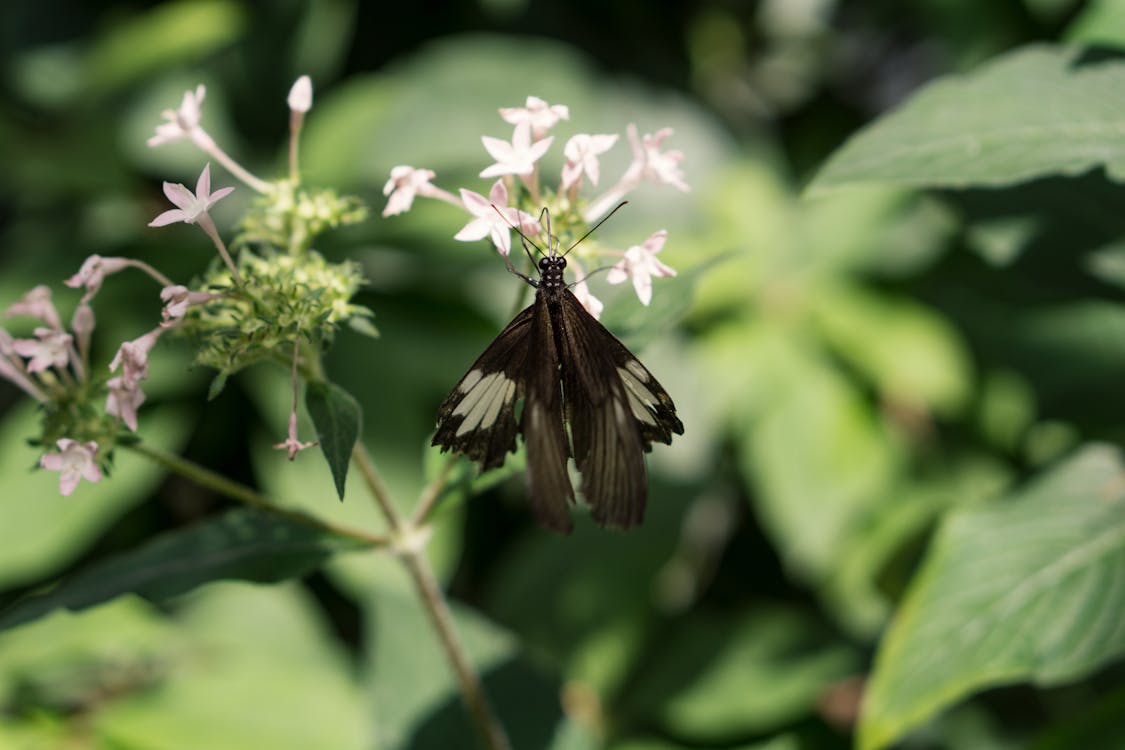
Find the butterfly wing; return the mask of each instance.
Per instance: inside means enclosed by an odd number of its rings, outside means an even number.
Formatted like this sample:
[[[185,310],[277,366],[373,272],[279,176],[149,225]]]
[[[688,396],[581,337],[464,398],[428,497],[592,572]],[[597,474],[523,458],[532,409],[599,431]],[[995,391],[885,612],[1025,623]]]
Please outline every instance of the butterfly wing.
[[[526,446],[528,481],[532,507],[541,523],[550,528],[567,534],[573,527],[568,510],[575,500],[567,469],[570,448],[564,424],[563,405],[559,369],[559,358],[550,304],[545,293],[541,291],[536,294],[533,319],[528,339],[529,351],[526,367],[526,395],[520,427]]]
[[[647,478],[643,455],[655,439],[668,444],[673,433],[682,435],[683,429],[671,399],[663,388],[631,352],[583,308],[571,292],[562,292],[563,383],[576,463],[582,478],[583,494],[595,520],[603,526],[627,528],[642,522],[647,494]]]
[[[484,470],[500,467],[507,453],[515,450],[517,427],[514,410],[517,401],[525,391],[525,374],[535,306],[531,305],[519,313],[484,351],[439,407],[437,429],[431,444],[446,450],[458,451],[479,463]]]

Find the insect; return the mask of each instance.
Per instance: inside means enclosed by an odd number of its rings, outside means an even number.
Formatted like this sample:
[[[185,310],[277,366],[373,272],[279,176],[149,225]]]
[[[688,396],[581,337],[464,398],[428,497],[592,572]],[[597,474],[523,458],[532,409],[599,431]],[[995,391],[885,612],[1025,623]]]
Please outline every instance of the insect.
[[[566,534],[573,528],[568,508],[576,501],[566,465],[572,455],[581,478],[581,491],[595,521],[601,526],[626,529],[642,522],[648,493],[644,455],[656,440],[669,445],[673,434],[684,434],[672,400],[646,367],[581,305],[564,280],[567,253],[590,232],[561,254],[546,211],[547,254],[518,230],[527,256],[535,261],[528,244],[540,254],[537,279],[518,272],[507,259],[508,269],[536,289],[534,302],[518,314],[476,360],[439,407],[437,428],[432,445],[464,454],[486,470],[501,466],[507,453],[516,450],[516,433],[522,434],[526,449],[527,475],[531,505],[540,524]],[[522,410],[517,418],[517,405],[522,399]]]

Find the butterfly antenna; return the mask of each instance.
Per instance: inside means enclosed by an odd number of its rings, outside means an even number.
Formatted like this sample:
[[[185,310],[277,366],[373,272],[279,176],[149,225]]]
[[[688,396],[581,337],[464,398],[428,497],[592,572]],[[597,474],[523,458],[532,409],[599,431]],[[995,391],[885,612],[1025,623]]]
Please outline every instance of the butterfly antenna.
[[[561,256],[564,257],[579,244],[587,238],[629,201],[622,201],[605,216],[568,248]]]
[[[520,228],[512,223],[495,204],[490,204],[493,209],[509,227],[511,229],[517,232],[521,239],[521,244],[533,266],[535,266],[536,262],[535,258],[532,254],[529,246],[534,247],[541,255],[544,254],[542,250],[522,232]],[[509,256],[510,255],[503,255],[507,270],[535,287],[535,282],[528,276],[522,273],[515,268]]]

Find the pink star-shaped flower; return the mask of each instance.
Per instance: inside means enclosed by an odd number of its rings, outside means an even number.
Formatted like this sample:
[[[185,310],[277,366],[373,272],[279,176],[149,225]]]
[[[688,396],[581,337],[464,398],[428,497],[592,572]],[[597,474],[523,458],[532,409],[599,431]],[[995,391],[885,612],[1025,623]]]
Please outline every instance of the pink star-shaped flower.
[[[40,458],[40,467],[48,470],[61,472],[59,486],[61,496],[70,496],[82,478],[93,483],[101,482],[102,474],[96,462],[98,446],[94,441],[82,443],[66,438],[57,441],[58,453],[48,453]]]
[[[223,295],[199,291],[193,291],[182,285],[173,285],[162,288],[160,295],[161,300],[165,303],[162,312],[163,320],[160,326],[169,327],[182,319],[189,307],[208,302]]]
[[[147,140],[147,146],[154,147],[189,136],[199,125],[201,117],[201,108],[205,93],[205,85],[199,84],[193,93],[190,89],[184,93],[182,102],[178,110],[163,110],[162,117],[167,121],[156,126],[156,134]]]
[[[663,184],[669,184],[684,192],[688,192],[692,189],[683,181],[683,172],[678,168],[685,156],[679,151],[660,152],[660,148],[664,140],[674,132],[670,127],[663,128],[652,134],[646,134],[639,140],[635,126],[630,124],[627,131],[635,159],[643,160],[644,168],[643,174],[645,178]]]
[[[318,442],[303,442],[298,439],[297,422],[297,415],[295,410],[290,413],[288,435],[286,440],[273,446],[273,449],[286,450],[288,460],[292,462],[299,451],[318,445]]]
[[[86,298],[92,297],[100,288],[106,276],[120,271],[129,266],[129,259],[118,257],[105,257],[95,254],[86,258],[82,265],[77,273],[64,281],[65,285],[72,288],[86,287]]]
[[[30,359],[26,369],[30,372],[40,372],[52,367],[61,369],[66,367],[69,359],[69,351],[72,340],[72,336],[60,330],[43,327],[38,327],[34,329],[35,339],[18,339],[12,342],[12,349],[21,356]]]
[[[26,315],[38,319],[54,330],[61,329],[61,320],[51,298],[51,289],[45,285],[38,285],[26,293],[21,299],[9,306],[5,314],[8,317],[19,315]]]
[[[510,229],[514,226],[526,233],[534,233],[538,231],[538,225],[534,216],[507,205],[508,194],[502,180],[497,180],[491,189],[487,199],[477,193],[464,189],[460,191],[464,207],[475,217],[453,237],[461,241],[474,241],[490,236],[494,245],[502,255],[509,255],[511,248]]]
[[[122,343],[109,366],[110,372],[115,372],[120,368],[125,381],[133,385],[148,377],[147,356],[163,331],[160,327],[134,340]]]
[[[599,319],[605,305],[597,298],[589,292],[588,285],[584,282],[580,282],[574,286],[572,291],[580,303],[594,319]]]
[[[534,96],[528,96],[524,108],[503,108],[499,110],[501,117],[506,121],[514,125],[525,123],[529,124],[532,136],[537,140],[541,139],[546,132],[561,120],[569,120],[569,111],[567,105],[550,105],[544,100]]]
[[[137,382],[130,382],[123,376],[119,376],[106,381],[109,391],[105,408],[107,413],[120,418],[135,433],[137,429],[137,410],[144,402],[146,397]]]
[[[612,284],[619,284],[631,278],[639,300],[646,306],[652,301],[652,277],[675,277],[677,271],[657,260],[656,255],[662,249],[667,237],[667,230],[659,230],[646,239],[641,245],[628,248],[621,261],[614,265],[607,274],[607,281]]]
[[[152,227],[158,227],[177,222],[195,223],[199,217],[207,212],[212,205],[233,191],[233,187],[221,188],[213,193],[210,189],[211,181],[208,163],[203,169],[198,179],[195,194],[182,184],[177,183],[163,182],[163,189],[166,196],[177,208],[163,212],[148,224]]]
[[[430,182],[435,176],[435,172],[428,169],[418,169],[405,165],[400,165],[392,168],[390,176],[383,189],[383,195],[389,196],[387,204],[381,215],[387,217],[404,213],[410,209],[416,195],[420,193],[426,195]]]
[[[618,134],[577,134],[568,140],[564,148],[564,154],[567,160],[562,171],[562,187],[564,191],[579,182],[584,173],[588,176],[592,184],[596,186],[599,180],[599,163],[597,157],[611,148],[619,138]]]
[[[497,162],[482,171],[479,176],[487,178],[511,174],[516,175],[526,175],[534,172],[535,164],[546,152],[553,141],[553,137],[549,137],[533,142],[531,136],[531,124],[525,121],[516,125],[511,142],[487,136],[482,136],[482,142],[486,149]]]

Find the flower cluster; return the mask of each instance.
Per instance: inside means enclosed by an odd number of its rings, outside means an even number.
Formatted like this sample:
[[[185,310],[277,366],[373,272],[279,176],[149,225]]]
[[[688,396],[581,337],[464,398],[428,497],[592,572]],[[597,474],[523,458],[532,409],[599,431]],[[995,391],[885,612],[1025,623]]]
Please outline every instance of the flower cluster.
[[[204,165],[193,190],[180,183],[164,182],[162,191],[173,206],[150,221],[153,228],[182,223],[201,228],[215,247],[222,264],[214,262],[191,284],[176,283],[145,262],[121,257],[89,256],[65,284],[83,292],[67,329],[46,286],[37,286],[8,308],[7,315],[33,317],[37,322],[29,337],[17,338],[0,328],[0,374],[42,405],[43,429],[37,443],[47,448],[39,466],[60,473],[60,491],[68,496],[82,479],[97,483],[110,467],[115,446],[138,428],[138,411],[147,398],[142,387],[149,374],[149,356],[162,336],[172,330],[198,339],[197,361],[219,369],[219,385],[232,372],[262,358],[292,358],[295,394],[297,369],[303,349],[321,346],[342,322],[374,335],[370,311],[349,301],[364,281],[355,263],[330,264],[309,246],[314,237],[326,229],[361,220],[367,211],[356,199],[339,197],[327,190],[307,190],[301,186],[297,164],[297,137],[312,103],[312,81],[302,76],[290,90],[290,172],[287,178],[271,183],[254,176],[222,150],[202,126],[203,85],[185,93],[178,110],[166,110],[149,143],[153,147],[186,138],[260,195],[242,226],[236,261],[210,214],[214,205],[235,190],[229,186],[213,189],[210,162]],[[159,322],[142,335],[120,344],[108,367],[91,367],[91,340],[96,321],[92,304],[108,277],[132,267],[157,281],[162,308]],[[292,459],[298,451],[314,444],[297,439],[296,399],[287,438],[280,446]]]
[[[515,229],[532,239],[542,233],[538,213],[546,207],[552,219],[554,235],[568,245],[585,235],[591,225],[608,215],[628,193],[645,181],[668,185],[684,192],[689,190],[679,166],[684,156],[678,151],[663,151],[664,141],[673,133],[669,127],[641,136],[632,123],[625,130],[633,158],[616,183],[588,202],[579,193],[586,182],[597,188],[602,178],[599,157],[616,145],[620,135],[579,133],[569,138],[563,149],[565,160],[557,185],[549,187],[542,185],[540,163],[555,141],[549,131],[570,116],[568,107],[530,96],[523,107],[499,109],[502,119],[514,126],[510,141],[483,135],[482,144],[494,162],[479,173],[482,178],[496,178],[487,197],[463,188],[457,196],[431,183],[436,176],[432,170],[402,165],[394,168],[383,190],[388,199],[383,216],[406,213],[418,196],[442,200],[470,213],[471,219],[454,237],[461,241],[474,241],[488,237],[505,259],[511,254],[511,231]],[[674,276],[676,271],[657,259],[668,234],[661,229],[638,244],[623,250],[585,245],[575,251],[583,261],[609,256],[615,259],[606,281],[616,285],[631,279],[640,302],[648,306],[652,297],[652,278]],[[585,307],[597,318],[604,307],[589,291],[581,264],[571,257],[569,265],[577,276],[572,290]]]

